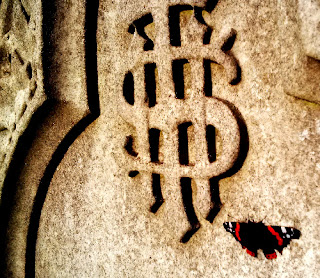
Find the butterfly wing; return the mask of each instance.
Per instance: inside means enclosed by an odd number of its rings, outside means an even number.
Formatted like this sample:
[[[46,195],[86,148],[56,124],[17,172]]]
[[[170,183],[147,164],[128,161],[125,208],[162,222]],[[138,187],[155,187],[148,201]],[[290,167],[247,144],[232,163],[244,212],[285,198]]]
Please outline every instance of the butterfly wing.
[[[232,234],[235,238],[235,239],[241,243],[240,230],[240,223],[236,222],[225,222],[223,225],[226,231]]]
[[[268,226],[271,227],[278,236],[277,235],[278,243],[278,244],[275,249],[276,249],[281,253],[284,248],[287,247],[292,239],[299,239],[301,234],[300,231],[294,228],[288,227],[272,226]]]
[[[252,233],[253,232],[249,224],[248,223],[230,222],[225,222],[223,225],[227,232],[231,233],[237,241],[241,244],[243,249],[247,249],[246,252],[250,255],[254,257],[258,256],[257,255],[257,248],[253,240]]]
[[[301,232],[296,229],[287,227],[273,226],[265,226],[264,233],[264,239],[263,244],[261,247],[267,259],[273,259],[277,258],[277,256],[275,250],[277,250],[282,254],[283,249],[289,244],[292,239],[297,239],[300,237],[300,233]]]
[[[262,249],[267,259],[273,259],[277,258],[276,250],[282,253],[283,249],[289,244],[292,239],[299,239],[300,235],[300,231],[294,228],[277,226],[267,226],[260,222],[257,223],[253,222],[246,223],[232,222],[225,222],[223,225],[227,232],[231,233],[234,237],[242,246],[246,250],[249,255],[256,257],[258,249]]]

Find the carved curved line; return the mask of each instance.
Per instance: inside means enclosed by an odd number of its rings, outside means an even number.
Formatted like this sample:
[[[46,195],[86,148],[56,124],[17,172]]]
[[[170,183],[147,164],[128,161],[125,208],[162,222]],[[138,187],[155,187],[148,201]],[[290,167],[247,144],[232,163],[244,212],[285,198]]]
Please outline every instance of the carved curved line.
[[[37,236],[40,220],[42,210],[49,187],[54,174],[58,166],[62,160],[65,154],[76,139],[93,121],[99,117],[100,113],[98,86],[97,59],[97,42],[96,38],[99,0],[86,1],[85,32],[85,56],[86,70],[87,92],[88,102],[90,113],[78,122],[67,134],[58,146],[45,170],[44,174],[40,182],[33,206],[28,231],[27,239],[26,258],[25,277],[35,277],[35,261]]]
[[[68,149],[81,133],[97,118],[96,115],[89,114],[78,122],[67,134],[61,142],[56,150],[53,155],[48,165],[45,170],[44,174],[40,182],[35,199],[31,215],[30,220],[27,237],[26,260],[25,277],[35,277],[35,262],[36,248],[37,236],[40,220],[42,210],[48,191],[51,181],[56,170],[63,158]]]
[[[153,23],[153,17],[151,13],[149,13],[145,15],[134,21],[133,22],[129,27],[128,32],[132,34],[134,34],[135,30],[137,30],[137,32],[140,36],[146,40],[145,44],[144,45],[144,51],[153,50],[154,48],[154,42],[148,36],[145,31],[146,26],[147,26],[152,23]]]
[[[18,177],[22,167],[23,162],[22,162],[31,146],[33,140],[36,133],[36,127],[38,126],[39,120],[44,119],[50,112],[52,106],[49,101],[45,101],[40,108],[36,110],[27,128],[20,138],[17,144],[7,175],[6,175],[2,191],[0,209],[0,251],[0,277],[7,277],[10,272],[8,265],[10,259],[10,255],[8,255],[8,245],[10,242],[7,235],[10,219],[14,213],[13,208],[15,200],[15,194],[17,194],[17,190],[16,186]]]
[[[217,177],[219,180],[223,179],[227,177],[230,177],[239,171],[242,167],[246,159],[248,151],[249,151],[249,138],[247,126],[245,121],[241,113],[237,107],[232,103],[224,99],[219,98],[217,97],[213,97],[216,99],[224,103],[224,104],[228,106],[236,120],[239,127],[240,135],[240,139],[239,154],[236,160],[231,168]]]
[[[219,189],[219,181],[225,178],[230,177],[239,171],[242,167],[246,159],[249,148],[249,137],[246,123],[241,113],[236,106],[232,103],[226,100],[216,97],[214,97],[218,100],[222,102],[229,107],[237,122],[239,128],[240,134],[240,140],[239,153],[237,158],[233,165],[230,169],[223,173],[217,176],[211,177],[209,181],[210,183],[210,187],[211,201],[212,207],[209,212],[206,218],[211,224],[217,215],[221,209],[222,205],[220,198]]]

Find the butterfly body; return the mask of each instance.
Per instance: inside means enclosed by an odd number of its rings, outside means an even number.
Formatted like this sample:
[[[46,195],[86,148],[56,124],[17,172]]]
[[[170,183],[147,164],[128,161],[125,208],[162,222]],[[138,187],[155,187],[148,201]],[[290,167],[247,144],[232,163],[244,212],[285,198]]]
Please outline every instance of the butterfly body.
[[[267,259],[275,259],[277,256],[275,250],[277,250],[281,253],[284,248],[289,244],[292,239],[298,239],[300,236],[300,231],[296,229],[288,227],[272,226],[266,226],[261,222],[257,222],[259,223],[249,221],[248,223],[230,222],[226,222],[223,224],[226,231],[231,233],[235,238],[242,246],[247,252],[250,256],[257,257],[257,249],[262,249]]]

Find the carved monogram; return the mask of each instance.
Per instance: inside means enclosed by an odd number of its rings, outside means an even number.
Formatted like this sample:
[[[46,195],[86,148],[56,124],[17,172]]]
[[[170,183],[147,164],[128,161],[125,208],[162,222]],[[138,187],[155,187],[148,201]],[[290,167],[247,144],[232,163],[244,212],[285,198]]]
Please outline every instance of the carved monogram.
[[[221,204],[219,193],[219,180],[239,170],[246,155],[246,151],[240,149],[246,132],[241,130],[244,126],[239,111],[228,101],[218,98],[212,90],[212,81],[211,64],[219,64],[224,68],[230,85],[239,84],[241,77],[240,67],[230,51],[236,38],[236,31],[232,29],[221,34],[219,38],[212,38],[212,27],[205,21],[204,13],[211,13],[215,6],[209,0],[206,7],[183,5],[168,6],[167,9],[157,9],[133,21],[128,28],[128,33],[140,35],[144,40],[143,54],[127,64],[127,68],[123,82],[123,97],[119,110],[122,117],[136,129],[135,135],[128,135],[124,147],[125,151],[123,159],[131,178],[142,172],[152,175],[152,185],[155,201],[150,210],[155,214],[165,201],[160,184],[164,181],[174,187],[174,180],[179,176],[183,205],[191,228],[181,237],[181,242],[186,243],[201,226],[194,209],[192,197],[192,180],[207,180],[211,195],[211,208],[206,219],[212,222],[220,210]],[[149,30],[154,23],[157,31],[152,37]],[[185,16],[190,17],[186,21]]]

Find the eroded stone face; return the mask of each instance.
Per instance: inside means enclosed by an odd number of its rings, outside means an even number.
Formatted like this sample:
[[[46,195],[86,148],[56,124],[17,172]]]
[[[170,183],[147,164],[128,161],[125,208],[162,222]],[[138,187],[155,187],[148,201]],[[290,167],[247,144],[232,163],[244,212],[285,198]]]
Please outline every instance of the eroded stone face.
[[[12,231],[15,240],[8,260],[11,273],[34,273],[40,277],[283,277],[311,277],[320,275],[318,262],[319,208],[320,196],[317,190],[320,176],[320,113],[317,82],[318,78],[317,42],[307,31],[316,21],[306,16],[317,2],[299,1],[199,1],[156,0],[124,1],[100,0],[99,7],[90,18],[90,5],[77,1],[56,1],[57,13],[54,34],[72,41],[74,59],[70,59],[70,50],[60,40],[53,57],[59,57],[60,70],[52,71],[52,84],[56,84],[64,104],[75,99],[88,100],[90,122],[86,116],[77,122],[63,108],[50,117],[50,127],[40,126],[40,140],[35,142],[19,181],[18,209],[12,210],[20,233]],[[268,261],[259,251],[258,258],[250,258],[223,228],[223,222],[249,220],[277,226],[292,227],[302,232],[299,240],[294,239],[275,261]],[[3,47],[0,66],[4,79],[9,73],[9,50]],[[48,168],[38,166],[37,155],[50,144],[54,145],[52,152],[46,151]],[[33,176],[32,163],[44,172],[45,179]],[[75,76],[82,80],[73,91],[71,84],[76,84]],[[79,39],[79,29],[88,31]],[[82,96],[85,82],[88,98]],[[66,22],[73,22],[73,28],[66,28]],[[15,248],[26,245],[27,251]],[[96,36],[94,27],[97,19],[98,24]],[[75,21],[73,15],[78,17],[86,19]],[[74,128],[66,128],[68,120]],[[45,176],[47,168],[53,176]],[[64,56],[68,65],[61,65]],[[63,128],[69,132],[61,134]],[[59,137],[62,143],[54,141]]]
[[[0,187],[1,187],[18,140],[26,128],[32,115],[42,103],[45,99],[42,86],[41,40],[41,18],[39,14],[40,5],[38,1],[2,1],[0,8],[0,25],[1,23],[0,40],[0,143]]]
[[[310,204],[320,199],[314,190],[319,178],[317,167],[319,153],[317,123],[319,116],[319,106],[311,106],[286,94],[283,86],[289,66],[301,45],[292,34],[299,34],[300,28],[293,23],[298,20],[296,6],[289,3],[250,1],[246,2],[220,1],[213,10],[205,10],[205,2],[171,1],[119,2],[101,1],[99,10],[98,49],[98,66],[101,115],[79,138],[70,149],[52,181],[41,218],[37,251],[37,270],[40,276],[46,270],[63,275],[69,271],[75,276],[80,273],[91,276],[127,276],[209,277],[213,275],[233,277],[262,275],[280,277],[285,273],[301,276],[319,272],[314,260],[310,260],[303,246],[315,251],[314,239],[303,235],[319,228],[312,224],[319,208]],[[302,233],[302,238],[292,243],[277,260],[277,267],[261,258],[250,260],[225,232],[221,224],[229,217],[244,221],[249,218],[271,224],[298,228]],[[206,126],[215,126],[215,152],[209,150],[206,140]],[[244,128],[248,131],[249,151],[240,148]],[[240,154],[245,162],[228,174],[224,174],[236,161]],[[288,23],[286,41],[283,36],[283,13],[287,16]],[[204,40],[210,26],[211,30],[210,42]],[[201,17],[197,19],[195,5],[201,10]],[[310,265],[309,270],[300,264],[302,260]],[[187,138],[188,147],[183,146],[183,138]],[[174,25],[174,17],[179,19],[179,25]],[[56,263],[47,259],[56,256]],[[242,126],[237,119],[237,114],[243,121]],[[241,68],[241,79],[236,78]],[[178,3],[190,6],[177,7]],[[311,214],[306,217],[305,210]]]
[[[313,1],[300,0],[295,6],[291,3],[285,4],[284,10],[290,11],[294,16],[292,17],[288,16],[286,11],[283,15],[280,28],[282,29],[284,47],[282,48],[283,56],[287,59],[284,61],[283,68],[284,82],[283,84],[285,92],[293,96],[312,102],[319,104],[320,102],[320,85],[318,77],[320,73],[320,55],[319,51],[320,45],[319,39],[320,25],[320,4],[319,0]]]
[[[320,60],[320,1],[304,1],[300,0],[298,6],[298,11],[301,22],[300,30],[301,38],[303,45],[304,50],[306,55],[315,59]]]

